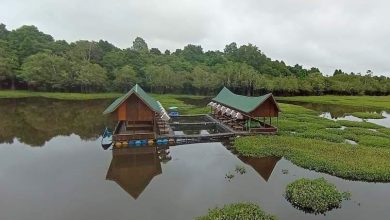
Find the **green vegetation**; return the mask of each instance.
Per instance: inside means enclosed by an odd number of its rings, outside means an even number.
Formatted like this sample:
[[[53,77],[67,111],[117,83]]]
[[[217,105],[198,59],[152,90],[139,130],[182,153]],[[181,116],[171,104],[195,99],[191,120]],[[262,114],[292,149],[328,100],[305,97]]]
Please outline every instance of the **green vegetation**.
[[[37,92],[18,90],[4,90],[0,91],[0,98],[17,98],[38,97],[55,99],[68,100],[82,100],[103,99],[113,99],[118,97],[122,95],[123,94],[117,93],[71,93],[49,92]]]
[[[366,107],[386,109],[390,109],[390,96],[342,96],[328,95],[323,96],[305,96],[283,97],[278,97],[278,100],[295,101],[301,102],[316,103],[323,104],[340,105],[349,106]]]
[[[169,108],[167,107],[173,106],[178,107],[178,109],[179,113],[183,115],[196,114],[206,114],[210,112],[210,108],[207,105],[207,103],[202,103],[198,105],[195,105],[196,102],[204,100],[206,97],[202,96],[184,95],[180,95],[166,94],[162,95],[158,94],[152,94],[152,95],[156,100],[160,101],[164,108]],[[182,100],[189,100],[195,104],[189,104]]]
[[[283,111],[278,123],[279,130],[279,135],[275,136],[267,136],[245,137],[237,138],[234,144],[238,152],[246,156],[254,156],[258,157],[269,156],[283,156],[297,165],[309,169],[327,173],[349,179],[353,179],[369,181],[390,181],[390,129],[382,127],[378,125],[366,122],[334,121],[319,117],[317,112],[298,106],[286,104],[279,104]],[[345,139],[355,140],[359,145],[353,145],[345,143]],[[343,130],[339,129],[342,125],[348,127]]]
[[[293,206],[308,212],[319,213],[323,213],[334,208],[339,208],[343,199],[349,199],[350,194],[346,193],[342,193],[337,190],[336,186],[328,182],[324,178],[314,179],[314,180],[302,178],[291,183],[287,185],[285,195],[287,200],[291,202]]]
[[[339,120],[336,122],[343,126],[350,127],[358,127],[362,128],[373,129],[382,128],[382,126],[373,123],[367,122],[360,122],[344,120]]]
[[[209,51],[205,52],[201,46],[189,44],[183,48],[172,52],[168,50],[162,52],[156,48],[150,48],[142,38],[138,37],[125,49],[121,49],[104,40],[94,41],[81,40],[69,43],[63,40],[56,40],[48,34],[39,31],[37,27],[25,25],[12,31],[7,30],[5,24],[0,24],[0,88],[13,89],[27,89],[54,92],[78,92],[117,91],[123,92],[137,82],[149,92],[158,93],[185,93],[209,95],[215,94],[223,85],[240,94],[257,94],[271,92],[280,95],[300,94],[305,95],[335,94],[358,95],[390,95],[390,78],[383,76],[373,76],[372,71],[368,70],[367,74],[347,73],[337,69],[332,77],[323,76],[319,69],[315,67],[307,69],[298,64],[290,66],[282,61],[273,60],[268,57],[255,45],[249,44],[240,46],[233,42],[225,46],[224,51]]]
[[[263,211],[261,209],[258,205],[250,203],[237,203],[235,204],[226,205],[222,208],[216,208],[209,210],[208,214],[205,216],[199,217],[195,219],[199,220],[254,220],[274,220],[277,218],[275,217],[267,214]]]
[[[390,181],[390,149],[376,148],[361,146],[356,147],[353,145],[342,143],[334,143],[327,141],[310,139],[308,138],[281,136],[254,136],[252,137],[245,137],[237,138],[235,142],[235,146],[239,153],[245,156],[253,156],[258,157],[273,156],[284,157],[299,166],[320,172],[324,172],[333,175],[348,179],[371,181],[381,181],[386,182]]]
[[[378,113],[370,112],[354,112],[346,115],[350,115],[363,119],[381,119],[385,118],[384,116]]]

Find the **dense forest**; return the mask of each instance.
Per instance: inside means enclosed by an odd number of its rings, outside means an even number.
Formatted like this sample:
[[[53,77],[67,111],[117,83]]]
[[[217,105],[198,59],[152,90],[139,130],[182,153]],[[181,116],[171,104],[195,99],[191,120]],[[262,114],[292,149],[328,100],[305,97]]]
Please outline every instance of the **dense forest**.
[[[0,24],[0,89],[25,89],[41,91],[84,92],[117,91],[124,92],[136,83],[141,84],[147,91],[158,93],[169,93],[212,94],[219,90],[222,86],[226,86],[235,91],[243,94],[254,95],[272,92],[278,95],[311,95],[332,94],[355,95],[390,95],[390,77],[376,76],[369,70],[363,74],[357,73],[346,73],[341,70],[335,70],[333,76],[325,76],[316,68],[305,69],[300,65],[289,66],[282,61],[273,60],[268,57],[257,47],[251,44],[239,46],[235,43],[227,44],[223,51],[210,51],[204,52],[202,46],[189,44],[182,49],[160,51],[158,48],[149,48],[147,44],[142,38],[138,37],[133,41],[131,47],[124,49],[119,48],[108,42],[103,40],[97,42],[84,40],[69,43],[63,40],[56,40],[51,36],[40,31],[34,26],[23,26],[12,31],[8,30],[4,24]]]

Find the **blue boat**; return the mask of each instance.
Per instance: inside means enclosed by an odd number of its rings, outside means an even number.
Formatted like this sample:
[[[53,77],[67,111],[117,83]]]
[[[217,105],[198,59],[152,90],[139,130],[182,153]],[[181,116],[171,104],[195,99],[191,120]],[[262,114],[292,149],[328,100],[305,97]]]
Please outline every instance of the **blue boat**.
[[[103,133],[101,143],[103,149],[106,150],[112,145],[112,132],[106,127]]]

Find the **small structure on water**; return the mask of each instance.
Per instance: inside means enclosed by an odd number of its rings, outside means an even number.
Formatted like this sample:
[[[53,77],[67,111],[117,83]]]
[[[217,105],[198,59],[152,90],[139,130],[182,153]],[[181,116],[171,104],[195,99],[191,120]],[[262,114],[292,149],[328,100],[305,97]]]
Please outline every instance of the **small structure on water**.
[[[137,84],[129,91],[129,92],[115,100],[104,112],[104,114],[111,114],[118,122],[113,134],[113,141],[118,142],[122,141],[124,145],[128,141],[140,141],[133,144],[145,144],[149,141],[154,141],[157,137],[169,133],[167,123],[170,118],[161,104],[151,97]]]
[[[172,121],[170,116],[161,104],[153,98],[148,95],[139,85],[135,85],[129,92],[115,100],[104,112],[104,114],[110,114],[118,122],[112,134],[112,141],[116,147],[131,146],[154,145],[152,144],[164,145],[178,143],[201,142],[233,137],[239,135],[266,134],[273,134],[277,132],[277,128],[272,123],[272,117],[278,117],[280,109],[274,98],[271,94],[255,97],[251,97],[234,94],[231,91],[224,87],[220,92],[208,105],[212,107],[212,115],[182,116],[178,116],[176,108],[170,109],[170,113],[175,120]],[[192,122],[181,121],[175,119],[183,119],[186,118]],[[190,130],[185,133],[185,129]],[[198,128],[198,132],[193,130]]]
[[[211,106],[212,110],[214,116],[225,124],[227,124],[237,131],[246,131],[252,133],[273,133],[277,132],[277,128],[272,125],[272,117],[278,117],[280,109],[276,101],[271,93],[262,96],[252,97],[239,95],[235,94],[225,87],[220,92],[208,105]],[[269,119],[269,123],[266,122],[266,118]]]

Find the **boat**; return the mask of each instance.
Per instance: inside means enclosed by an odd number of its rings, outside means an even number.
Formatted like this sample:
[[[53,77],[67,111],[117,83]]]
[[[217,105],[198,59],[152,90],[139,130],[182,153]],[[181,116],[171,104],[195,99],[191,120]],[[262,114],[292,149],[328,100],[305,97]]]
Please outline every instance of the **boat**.
[[[112,145],[112,132],[106,127],[103,133],[101,143],[103,149],[106,150]]]

